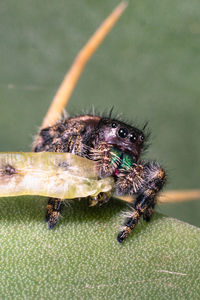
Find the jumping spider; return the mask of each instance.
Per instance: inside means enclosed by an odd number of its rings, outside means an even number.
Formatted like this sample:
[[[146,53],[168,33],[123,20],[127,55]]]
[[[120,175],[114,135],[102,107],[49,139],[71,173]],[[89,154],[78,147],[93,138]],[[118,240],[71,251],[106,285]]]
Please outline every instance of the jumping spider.
[[[127,215],[126,219],[122,228],[117,237],[118,242],[122,242],[131,232],[142,215],[144,220],[149,221],[153,213],[156,202],[156,197],[158,193],[162,188],[165,182],[166,178],[165,172],[159,164],[155,162],[142,162],[140,159],[141,152],[144,148],[146,138],[143,131],[114,119],[104,117],[89,115],[84,115],[73,117],[59,122],[52,126],[41,130],[39,134],[39,138],[34,150],[36,152],[46,151],[53,152],[69,152],[98,162],[99,172],[99,177],[113,176],[115,181],[115,188],[114,192],[118,195],[134,195],[131,205],[132,209]],[[48,223],[49,228],[53,228],[58,221],[61,210],[63,199],[50,198],[47,205],[46,220]],[[95,197],[90,197],[90,205],[102,204],[108,201],[112,195],[112,192],[108,193],[101,193]]]

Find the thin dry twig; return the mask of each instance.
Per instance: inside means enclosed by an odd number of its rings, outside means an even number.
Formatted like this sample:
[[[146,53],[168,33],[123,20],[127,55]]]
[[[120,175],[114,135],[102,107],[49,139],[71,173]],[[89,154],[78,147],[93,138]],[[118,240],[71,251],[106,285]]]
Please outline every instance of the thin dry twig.
[[[175,203],[188,201],[200,199],[200,190],[198,189],[196,190],[174,190],[168,191],[161,193],[159,197],[158,198],[158,203]],[[132,197],[128,196],[117,196],[117,198],[127,202],[132,202]]]
[[[57,121],[58,121],[70,97],[81,74],[86,64],[92,55],[97,49],[112,28],[123,12],[127,6],[127,4],[124,0],[123,2],[121,2],[101,25],[78,54],[68,73],[67,73],[56,94],[46,115],[44,119],[41,127],[44,128],[53,125]]]

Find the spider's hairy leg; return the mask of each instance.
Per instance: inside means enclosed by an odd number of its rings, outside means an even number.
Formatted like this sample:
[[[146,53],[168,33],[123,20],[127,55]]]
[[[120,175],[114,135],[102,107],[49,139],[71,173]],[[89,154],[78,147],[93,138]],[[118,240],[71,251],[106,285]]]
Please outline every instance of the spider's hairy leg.
[[[61,210],[63,206],[64,202],[63,200],[56,198],[49,198],[46,209],[46,215],[45,217],[46,221],[48,224],[49,229],[53,229],[57,223],[60,216]]]
[[[75,154],[79,154],[80,156],[84,156],[86,146],[82,145],[82,133],[85,128],[84,124],[76,122],[76,120],[71,119],[69,120],[64,120],[59,122],[52,126],[42,129],[39,134],[37,139],[37,143],[34,144],[34,151],[37,152],[47,151],[52,152],[71,152]],[[61,209],[63,205],[63,200],[55,198],[50,198],[47,205],[46,216],[46,220],[50,229],[54,228],[58,221],[60,216]]]
[[[152,214],[153,215],[155,204],[156,206],[156,203],[152,203],[152,205],[146,209],[146,210],[143,215],[143,219],[147,222],[149,222],[151,218]]]
[[[147,221],[149,221],[154,209],[156,202],[156,197],[159,192],[162,188],[166,180],[166,176],[164,171],[159,164],[155,163],[147,163],[138,167],[136,172],[132,171],[128,176],[130,177],[119,183],[121,185],[119,191],[122,192],[122,184],[127,185],[127,179],[129,179],[128,184],[130,188],[129,194],[136,194],[136,200],[131,204],[132,210],[127,214],[127,218],[122,228],[117,237],[118,242],[122,243],[125,238],[129,235],[142,216]],[[130,187],[131,183],[131,175],[132,177],[132,187]],[[128,186],[126,190],[127,193]]]

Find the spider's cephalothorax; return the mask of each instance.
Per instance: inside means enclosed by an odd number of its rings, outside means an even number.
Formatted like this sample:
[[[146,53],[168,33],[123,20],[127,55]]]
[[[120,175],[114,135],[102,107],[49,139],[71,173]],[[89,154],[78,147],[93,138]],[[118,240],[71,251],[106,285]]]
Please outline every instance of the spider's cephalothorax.
[[[114,119],[88,115],[84,115],[71,118],[61,121],[53,126],[41,130],[37,144],[34,150],[37,152],[43,151],[58,152],[69,152],[94,160],[98,162],[99,172],[100,177],[113,176],[115,180],[115,188],[114,192],[118,195],[134,195],[132,205],[131,203],[132,210],[128,213],[124,224],[117,238],[121,243],[130,233],[137,223],[141,216],[147,221],[149,221],[154,209],[156,202],[156,196],[163,186],[166,178],[165,173],[158,163],[145,163],[140,161],[140,155],[145,143],[145,135],[141,130]],[[50,229],[55,226],[59,217],[63,200],[60,199],[50,198],[47,207],[46,219]],[[90,201],[91,205],[101,204],[108,201],[113,193],[102,193],[95,197],[91,197]]]

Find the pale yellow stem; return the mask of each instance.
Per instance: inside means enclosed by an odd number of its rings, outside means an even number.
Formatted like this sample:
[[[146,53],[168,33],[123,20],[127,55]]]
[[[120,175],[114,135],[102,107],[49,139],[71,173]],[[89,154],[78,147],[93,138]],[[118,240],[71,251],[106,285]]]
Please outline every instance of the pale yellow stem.
[[[198,190],[175,190],[163,192],[162,195],[161,193],[158,199],[159,203],[168,203],[181,202],[195,200],[200,199],[200,190],[196,189]]]
[[[41,128],[46,128],[44,127],[50,126],[54,124],[58,121],[71,95],[82,72],[86,64],[92,55],[102,42],[106,36],[112,28],[123,12],[127,6],[127,4],[124,0],[123,2],[121,2],[101,25],[89,40],[79,53],[76,58],[70,69],[66,75],[57,92],[45,117],[42,124]]]
[[[160,194],[158,198],[158,203],[175,203],[188,201],[200,199],[200,190],[198,189],[194,190],[177,190],[167,191]],[[132,202],[132,200],[133,198],[129,196],[117,196],[117,198],[127,202]]]

